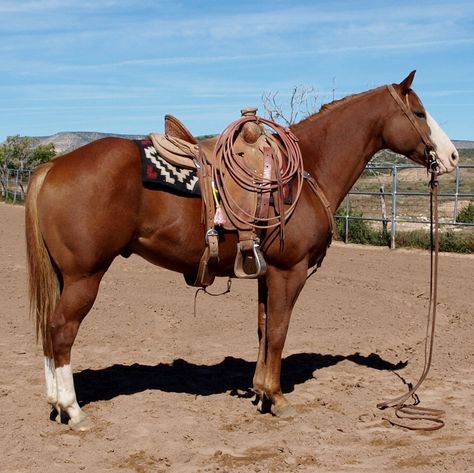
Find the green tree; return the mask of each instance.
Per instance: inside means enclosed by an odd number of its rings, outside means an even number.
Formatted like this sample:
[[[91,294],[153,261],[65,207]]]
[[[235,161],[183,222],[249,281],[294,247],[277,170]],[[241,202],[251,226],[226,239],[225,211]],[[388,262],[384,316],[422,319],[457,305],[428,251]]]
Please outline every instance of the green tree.
[[[31,139],[27,137],[22,137],[18,135],[13,136],[8,136],[1,148],[1,153],[4,167],[15,169],[28,167],[26,165],[28,157],[31,152]]]
[[[46,145],[40,145],[36,147],[32,150],[31,154],[28,159],[28,168],[34,168],[39,165],[48,162],[56,156],[56,152],[55,147],[53,143],[50,143]]]
[[[12,169],[31,169],[54,158],[56,154],[55,148],[53,142],[46,145],[33,146],[31,138],[16,135],[14,136],[9,136],[0,148],[0,166]]]

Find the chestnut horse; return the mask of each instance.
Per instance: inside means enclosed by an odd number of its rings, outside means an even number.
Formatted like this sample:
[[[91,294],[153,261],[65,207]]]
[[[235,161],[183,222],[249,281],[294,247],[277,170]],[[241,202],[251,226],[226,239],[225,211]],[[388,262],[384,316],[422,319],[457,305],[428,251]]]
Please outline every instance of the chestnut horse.
[[[39,168],[30,182],[26,205],[26,229],[31,305],[43,343],[47,400],[59,413],[65,415],[72,429],[84,430],[90,427],[90,422],[77,403],[71,366],[71,349],[81,323],[94,303],[102,277],[116,257],[137,254],[154,264],[187,275],[195,274],[205,247],[205,229],[201,221],[201,199],[143,187],[139,149],[133,141],[116,138],[105,138],[86,145]],[[386,147],[420,164],[428,165],[428,149],[436,152],[439,173],[451,172],[457,164],[458,154],[453,144],[429,114],[411,88],[415,70],[400,83],[353,95],[324,106],[321,111],[292,126],[291,130],[298,139],[306,172],[315,179],[334,213],[374,153]],[[326,253],[330,222],[321,200],[306,183],[298,203],[285,229],[285,243],[281,247],[277,232],[269,231],[260,247],[268,266],[266,274],[258,279],[258,327],[259,349],[253,385],[257,398],[276,415],[290,415],[295,411],[282,393],[280,382],[282,352],[293,307],[306,281],[308,269],[321,263]],[[217,276],[233,276],[233,265],[236,254],[237,234],[224,231],[220,238]]]

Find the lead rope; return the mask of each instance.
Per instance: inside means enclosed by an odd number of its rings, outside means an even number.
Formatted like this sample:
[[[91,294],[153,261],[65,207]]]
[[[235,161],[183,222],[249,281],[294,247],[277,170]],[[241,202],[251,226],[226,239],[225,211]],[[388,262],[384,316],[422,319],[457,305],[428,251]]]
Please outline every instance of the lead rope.
[[[442,428],[445,424],[441,417],[445,414],[444,410],[423,407],[418,405],[420,401],[415,393],[427,376],[431,366],[434,343],[434,338],[436,318],[438,271],[439,241],[438,200],[438,182],[436,168],[434,164],[431,168],[430,193],[430,240],[431,244],[430,259],[430,294],[425,342],[425,356],[423,372],[415,386],[410,389],[408,393],[402,395],[396,398],[384,401],[377,404],[378,409],[394,408],[395,415],[399,419],[427,421],[433,425],[408,425],[391,419],[383,418],[391,424],[411,430],[433,431]],[[409,398],[413,398],[413,404],[405,404]]]

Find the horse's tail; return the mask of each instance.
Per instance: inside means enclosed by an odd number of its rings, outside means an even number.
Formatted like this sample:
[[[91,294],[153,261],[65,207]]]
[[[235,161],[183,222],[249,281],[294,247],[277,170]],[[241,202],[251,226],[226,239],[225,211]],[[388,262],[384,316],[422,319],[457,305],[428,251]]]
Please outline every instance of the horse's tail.
[[[36,337],[38,343],[40,336],[42,341],[44,354],[52,358],[52,345],[49,327],[49,320],[58,302],[59,296],[59,281],[41,233],[38,209],[38,196],[46,176],[54,163],[49,163],[40,167],[31,178],[28,188],[25,210],[25,224],[28,268],[29,274],[29,288],[30,314],[36,323]]]

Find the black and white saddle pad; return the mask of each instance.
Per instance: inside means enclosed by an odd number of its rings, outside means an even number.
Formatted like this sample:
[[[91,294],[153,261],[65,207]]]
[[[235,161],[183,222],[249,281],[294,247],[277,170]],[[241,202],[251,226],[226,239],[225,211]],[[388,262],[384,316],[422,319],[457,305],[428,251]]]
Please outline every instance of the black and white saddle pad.
[[[148,138],[143,140],[135,140],[140,150],[142,169],[142,181],[148,184],[152,184],[165,187],[181,193],[193,195],[201,195],[200,191],[199,182],[196,171],[192,169],[179,168],[164,160]]]

